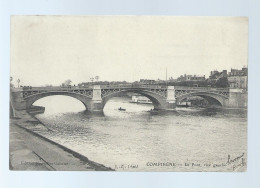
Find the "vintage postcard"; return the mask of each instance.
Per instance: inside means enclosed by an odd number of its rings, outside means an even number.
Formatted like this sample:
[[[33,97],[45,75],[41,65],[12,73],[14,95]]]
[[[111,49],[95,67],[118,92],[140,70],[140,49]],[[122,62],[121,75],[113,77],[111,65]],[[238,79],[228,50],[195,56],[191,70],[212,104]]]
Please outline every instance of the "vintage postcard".
[[[248,57],[248,17],[186,17],[164,16],[11,16],[11,61],[10,84],[10,135],[9,166],[10,170],[105,171],[172,171],[189,172],[194,171],[213,172],[244,172],[247,168],[247,145]]]

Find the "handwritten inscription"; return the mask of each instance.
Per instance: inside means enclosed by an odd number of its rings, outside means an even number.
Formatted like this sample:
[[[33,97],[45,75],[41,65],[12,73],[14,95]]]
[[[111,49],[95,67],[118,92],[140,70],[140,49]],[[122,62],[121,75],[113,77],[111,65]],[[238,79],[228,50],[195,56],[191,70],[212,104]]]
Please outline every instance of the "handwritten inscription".
[[[223,162],[219,163],[208,163],[190,162],[181,163],[171,162],[147,162],[146,165],[148,167],[177,167],[196,168],[218,168],[231,167],[232,170],[235,171],[242,167],[246,166],[246,160],[245,155],[243,152],[241,155],[233,157],[230,155],[227,156],[227,160]]]

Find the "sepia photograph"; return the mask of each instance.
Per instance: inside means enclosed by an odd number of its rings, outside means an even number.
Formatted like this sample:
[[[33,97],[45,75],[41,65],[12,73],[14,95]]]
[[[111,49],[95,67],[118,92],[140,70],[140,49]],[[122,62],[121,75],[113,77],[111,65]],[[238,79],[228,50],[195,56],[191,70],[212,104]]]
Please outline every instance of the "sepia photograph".
[[[14,171],[116,171],[151,172],[247,172],[248,108],[248,17],[208,16],[64,16],[30,16],[16,15],[10,17],[10,81],[9,170]]]

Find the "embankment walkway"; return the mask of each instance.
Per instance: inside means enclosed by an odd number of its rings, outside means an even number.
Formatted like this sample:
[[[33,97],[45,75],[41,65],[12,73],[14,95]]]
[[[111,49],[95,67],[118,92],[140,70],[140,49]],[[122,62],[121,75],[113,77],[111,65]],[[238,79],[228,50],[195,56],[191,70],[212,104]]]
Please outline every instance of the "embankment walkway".
[[[113,170],[104,166],[88,160],[86,157],[79,154],[54,142],[35,133],[28,129],[23,126],[19,125],[19,122],[24,121],[21,119],[10,119],[10,131],[9,160],[10,170],[38,170],[43,171],[47,170],[70,171],[100,171]]]

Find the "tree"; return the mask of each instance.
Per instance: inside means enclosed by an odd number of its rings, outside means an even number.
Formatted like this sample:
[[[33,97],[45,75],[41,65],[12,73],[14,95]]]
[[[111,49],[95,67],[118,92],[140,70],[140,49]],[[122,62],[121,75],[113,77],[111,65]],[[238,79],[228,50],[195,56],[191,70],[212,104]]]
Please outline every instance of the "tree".
[[[229,87],[229,85],[227,77],[221,77],[223,78],[219,78],[216,83],[216,85],[215,83],[216,87],[221,88],[225,88]]]
[[[66,80],[61,84],[64,86],[68,86],[73,82],[69,79],[67,80]]]
[[[14,86],[12,83],[13,77],[10,77],[10,88],[13,88]]]

